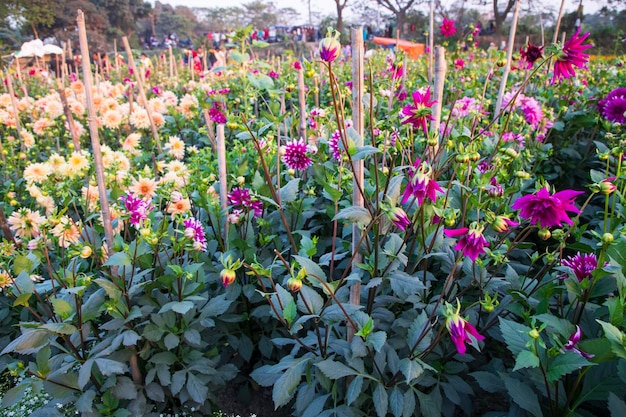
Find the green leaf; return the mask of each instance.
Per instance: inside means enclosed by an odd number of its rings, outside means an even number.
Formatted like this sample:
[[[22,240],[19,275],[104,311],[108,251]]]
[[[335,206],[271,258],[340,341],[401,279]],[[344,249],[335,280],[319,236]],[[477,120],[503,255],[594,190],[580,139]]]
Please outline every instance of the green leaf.
[[[503,389],[502,382],[500,378],[492,373],[485,371],[478,371],[470,373],[470,374],[477,382],[481,389],[491,393],[501,392]]]
[[[508,348],[514,355],[518,355],[521,351],[526,350],[526,344],[530,337],[528,333],[531,329],[527,326],[499,317],[500,329],[505,342]]]
[[[585,366],[589,366],[596,365],[575,352],[565,352],[558,355],[549,366],[547,373],[547,377],[550,382],[555,382],[565,375],[580,369]]]
[[[319,265],[310,259],[299,255],[294,255],[293,257],[298,263],[301,267],[305,269],[308,277],[314,277],[310,280],[313,285],[319,285],[319,280],[327,283],[327,278],[325,273],[319,266]]]
[[[608,400],[608,409],[612,417],[622,417],[626,416],[626,403],[615,394],[616,393],[610,392]]]
[[[506,375],[501,375],[510,398],[520,407],[536,417],[543,417],[539,400],[536,394],[529,386],[522,382]]]
[[[37,329],[33,330],[29,329],[24,331],[24,333],[9,343],[0,354],[1,355],[11,352],[21,353],[26,355],[36,353],[40,348],[48,343],[50,336],[48,332]]]
[[[25,383],[21,383],[16,386],[10,389],[3,394],[0,404],[0,408],[7,408],[12,406],[16,404],[22,400],[25,391],[28,387],[30,385]]]
[[[362,226],[366,225],[371,222],[372,218],[368,210],[363,207],[355,206],[351,206],[343,209],[333,218],[333,221],[341,220],[345,220],[346,222],[357,223]]]
[[[230,52],[230,56],[234,61],[238,63],[242,63],[246,62],[250,59],[250,55],[246,53],[242,53],[238,51],[234,50]]]
[[[380,352],[385,344],[387,337],[387,333],[384,331],[379,331],[372,333],[368,336],[366,340],[366,344],[370,345],[374,348],[376,352]]]
[[[32,267],[34,263],[26,256],[21,254],[17,254],[14,258],[13,265],[13,274],[18,275],[22,272],[30,273]]]
[[[289,203],[295,201],[298,195],[299,186],[300,178],[294,178],[285,185],[280,189],[280,197],[282,203]]]
[[[72,306],[66,301],[62,299],[56,298],[51,298],[51,302],[53,306],[54,313],[56,314],[64,320],[68,318],[72,314],[73,310]]]
[[[373,393],[373,399],[375,409],[378,417],[385,417],[387,413],[389,404],[389,400],[388,395],[383,384],[382,383],[378,383],[376,388]]]
[[[512,371],[516,371],[525,368],[534,368],[539,366],[539,358],[532,351],[524,350],[517,356],[515,366]]]
[[[414,352],[423,352],[430,344],[432,339],[431,326],[425,311],[422,311],[413,321],[408,331],[407,338],[408,343],[411,349],[415,347]]]
[[[424,417],[442,417],[441,407],[442,409],[441,396],[438,388],[437,388],[428,394],[419,391],[415,391],[415,393],[419,399],[420,409]]]
[[[303,358],[291,367],[287,368],[283,374],[278,379],[275,383],[273,389],[272,396],[274,403],[276,409],[288,403],[292,397],[303,376],[303,366],[311,359],[307,358]]]
[[[121,292],[119,288],[111,281],[107,279],[102,278],[94,279],[94,282],[104,289],[108,296],[113,300],[117,300],[121,297]]]
[[[179,337],[175,334],[169,333],[164,339],[163,341],[166,348],[171,350],[175,348],[179,345],[180,341]]]
[[[401,417],[403,412],[404,404],[404,398],[399,388],[398,387],[394,387],[389,397],[389,407],[394,417]]]
[[[362,376],[356,376],[350,383],[346,395],[346,403],[348,406],[354,402],[362,392],[363,378]]]
[[[132,264],[132,260],[128,254],[124,252],[116,252],[108,258],[106,262],[103,264],[104,266],[121,267],[129,266]]]
[[[171,309],[175,312],[183,315],[189,311],[194,308],[194,303],[190,301],[184,301],[180,302],[174,302],[171,307]]]
[[[297,310],[295,300],[294,302],[293,297],[284,307],[283,313],[283,317],[288,324],[291,325],[297,314]]]
[[[68,323],[47,323],[40,326],[40,328],[44,329],[57,334],[68,335],[72,335],[78,331],[76,327]]]
[[[192,399],[198,403],[203,404],[208,397],[208,387],[196,376],[193,373],[189,372],[187,378],[187,383],[186,387],[189,394]]]
[[[609,323],[604,322],[599,320],[595,320],[602,326],[606,337],[611,344],[611,349],[613,353],[622,358],[626,359],[626,350],[624,342],[624,336],[622,332],[616,327]]]
[[[22,270],[17,276],[14,280],[15,293],[34,293],[34,284],[28,272]]]
[[[358,332],[355,333],[355,336],[359,336],[365,338],[372,332],[374,325],[373,320],[370,316],[364,325],[362,325]]]
[[[310,287],[305,285],[300,290],[298,295],[297,304],[298,310],[303,313],[309,314],[309,309],[311,314],[318,314],[323,307],[324,303],[323,299],[317,292],[317,291]]]
[[[416,294],[420,291],[426,289],[425,285],[422,282],[417,276],[412,276],[400,270],[395,270],[389,276],[389,282],[392,290],[396,295],[402,299],[405,299]]]
[[[357,150],[353,156],[352,155],[352,160],[355,161],[363,159],[370,155],[378,153],[381,153],[381,150],[370,145],[366,145],[359,148],[357,148]]]
[[[13,303],[13,307],[21,306],[28,307],[29,305],[29,300],[33,293],[23,293],[18,296]]]
[[[412,390],[407,390],[404,395],[403,398],[403,409],[402,416],[405,417],[410,417],[414,415],[414,413],[416,405],[415,395],[413,394]]]
[[[115,374],[124,374],[127,370],[128,366],[123,363],[114,360],[103,358],[98,358],[94,360],[96,364],[104,376],[109,376]]]
[[[424,371],[423,367],[416,361],[412,360],[408,358],[403,358],[399,363],[399,369],[401,373],[405,376],[407,384],[411,384],[412,381],[422,375]]]
[[[358,375],[358,372],[351,368],[340,362],[333,361],[331,358],[326,360],[322,361],[315,364],[322,372],[328,379],[334,380],[353,375]]]

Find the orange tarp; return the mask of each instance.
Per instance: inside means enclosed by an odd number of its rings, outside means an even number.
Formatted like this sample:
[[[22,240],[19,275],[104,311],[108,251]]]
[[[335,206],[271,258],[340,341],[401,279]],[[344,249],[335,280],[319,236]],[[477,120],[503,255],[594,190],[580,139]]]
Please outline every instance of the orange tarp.
[[[373,39],[374,43],[385,46],[394,45],[397,43],[397,47],[401,50],[407,53],[411,59],[417,59],[421,55],[425,53],[425,44],[415,43],[400,39],[397,42],[395,38],[375,37]]]

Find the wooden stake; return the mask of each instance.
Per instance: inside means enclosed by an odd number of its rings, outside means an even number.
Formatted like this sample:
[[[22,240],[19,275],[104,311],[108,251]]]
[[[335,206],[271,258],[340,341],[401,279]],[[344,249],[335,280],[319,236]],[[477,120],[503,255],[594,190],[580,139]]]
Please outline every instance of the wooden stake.
[[[494,115],[494,118],[498,118],[500,111],[503,97],[506,91],[507,85],[507,81],[511,66],[512,57],[514,46],[515,37],[516,29],[518,21],[520,5],[520,0],[516,0],[513,18],[509,36],[506,62],[503,71],[499,92],[496,103]]]
[[[126,36],[122,38],[128,57],[128,62],[129,66],[132,70],[138,85],[140,96],[144,107],[147,113],[151,128],[153,136],[158,152],[162,154],[162,150],[158,133],[156,126],[152,117],[152,113],[146,96],[142,80],[142,77],[137,68],[135,64],[132,52],[128,40]]]
[[[84,18],[84,14],[80,8],[77,12],[77,22],[79,33],[79,39],[82,58],[82,65],[84,80],[88,114],[89,128],[94,158],[97,183],[101,207],[101,211],[106,241],[108,247],[109,253],[112,253],[114,240],[114,236],[105,180],[103,163],[101,150],[98,133],[98,122],[94,104],[92,87],[93,83],[90,62],[90,58]]]
[[[430,135],[439,138],[440,136],[441,117],[442,111],[443,98],[447,65],[445,57],[445,48],[441,46],[436,46],[434,53],[434,82],[433,95],[432,99],[436,102],[433,106],[433,119],[430,126]],[[427,152],[428,158],[433,161],[439,149],[439,144],[434,147],[428,147]]]
[[[364,109],[363,105],[364,83],[364,60],[363,27],[351,28],[352,48],[352,111],[353,127],[362,139],[364,135]],[[364,207],[364,198],[362,194],[364,187],[364,161],[361,159],[353,163],[354,170],[353,183],[353,206],[358,207]],[[352,247],[353,257],[352,268],[356,269],[355,265],[362,262],[362,256],[359,252],[359,243],[361,239],[361,230],[358,224],[354,223],[352,227]],[[354,305],[360,305],[361,291],[361,286],[360,282],[354,282],[350,288],[350,303]],[[349,324],[348,327],[348,341],[351,341],[358,329]]]
[[[434,47],[434,4],[435,0],[430,0],[430,7],[429,28],[429,32],[428,39],[429,43],[428,62],[428,82],[432,84],[433,78],[433,69]]]
[[[18,136],[20,143],[20,147],[21,151],[24,151],[24,146],[23,142],[21,126],[19,118],[19,109],[13,86],[12,77],[9,70],[7,70],[7,85],[12,105],[13,114],[15,121],[15,125]]]
[[[228,189],[227,180],[228,182],[227,171],[226,158],[225,141],[224,124],[217,124],[217,146],[218,168],[218,173],[220,193],[220,201],[222,210],[226,213],[228,205]],[[224,227],[224,240],[226,241],[228,234],[228,221],[226,221]]]
[[[305,91],[304,74],[304,70],[300,69],[298,72],[298,86],[299,108],[300,113],[299,126],[299,137],[305,139],[307,138],[306,133],[306,128],[307,124],[306,117],[306,104]]]
[[[73,143],[76,151],[81,151],[80,143],[80,139],[74,123],[73,117],[67,101],[64,84],[57,80],[57,84],[59,96],[60,96],[64,111],[72,138]]]

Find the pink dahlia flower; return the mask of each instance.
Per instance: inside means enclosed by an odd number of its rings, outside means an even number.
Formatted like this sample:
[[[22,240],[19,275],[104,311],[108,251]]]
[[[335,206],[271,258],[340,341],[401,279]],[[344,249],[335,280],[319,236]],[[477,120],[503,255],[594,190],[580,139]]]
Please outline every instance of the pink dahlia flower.
[[[607,120],[615,123],[626,124],[626,88],[623,87],[615,89],[608,94],[605,99],[598,101],[598,108],[601,115]]]
[[[432,113],[432,107],[437,101],[430,101],[430,87],[423,91],[416,91],[412,93],[413,101],[413,105],[409,104],[402,109],[401,113],[404,117],[402,120],[402,124],[410,124],[415,128],[421,127],[426,135],[427,133],[427,120],[434,120]]]
[[[520,210],[520,216],[529,220],[532,225],[539,223],[540,227],[546,227],[559,226],[563,223],[574,224],[566,212],[580,213],[580,211],[574,204],[574,199],[579,195],[584,193],[571,190],[564,190],[551,195],[547,187],[545,187],[534,194],[526,195],[516,200],[511,207],[515,210]]]
[[[571,38],[565,42],[561,52],[557,56],[554,68],[552,83],[554,84],[557,79],[569,78],[576,75],[575,67],[582,69],[585,68],[586,64],[589,60],[589,55],[584,53],[585,50],[593,46],[589,44],[583,45],[583,43],[589,35],[589,32],[579,37],[580,27],[579,27]]]

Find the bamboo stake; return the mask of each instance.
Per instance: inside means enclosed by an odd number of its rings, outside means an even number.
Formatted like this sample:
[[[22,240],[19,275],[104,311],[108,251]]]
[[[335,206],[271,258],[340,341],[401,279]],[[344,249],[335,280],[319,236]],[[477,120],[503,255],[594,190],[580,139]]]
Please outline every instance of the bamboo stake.
[[[363,105],[364,83],[363,77],[364,73],[364,58],[363,31],[362,27],[351,28],[352,46],[352,111],[353,127],[362,139],[364,135],[364,112]],[[358,207],[364,207],[364,198],[360,191],[364,189],[364,161],[361,159],[353,163],[354,170],[353,183],[353,206]],[[359,252],[359,242],[361,238],[361,229],[355,222],[352,227],[352,237],[353,267],[362,261],[362,256]],[[361,291],[361,282],[354,282],[350,288],[350,303],[354,305],[360,305]],[[348,341],[351,341],[357,330],[350,323],[348,326]]]
[[[299,109],[300,113],[299,124],[299,137],[306,139],[306,104],[305,91],[304,74],[304,70],[300,69],[298,72],[298,87]]]
[[[433,119],[430,128],[430,135],[439,139],[440,135],[441,118],[443,98],[447,65],[445,57],[445,48],[441,46],[436,46],[434,53],[434,84],[433,95],[432,99],[436,102],[433,106]],[[434,160],[435,155],[438,153],[439,143],[434,147],[428,147],[427,153],[431,161]]]
[[[319,88],[320,90],[319,83],[319,77],[320,76],[316,75],[314,77],[314,95],[315,107],[318,108],[319,108]]]
[[[501,108],[502,102],[503,97],[506,91],[507,85],[507,81],[508,77],[511,67],[512,56],[514,47],[515,35],[518,21],[520,5],[520,0],[516,0],[513,18],[509,36],[507,52],[506,63],[504,67],[499,91],[495,107],[494,118],[499,117],[499,113]]]
[[[433,78],[433,69],[434,47],[434,0],[430,0],[430,7],[429,28],[429,32],[428,39],[429,43],[428,64],[428,82],[432,84]]]
[[[125,35],[122,39],[126,51],[128,56],[128,62],[129,66],[132,70],[138,85],[140,97],[141,97],[142,103],[147,113],[151,128],[153,136],[158,152],[162,154],[162,150],[158,133],[156,126],[152,117],[152,113],[146,96],[142,80],[141,74],[139,74],[138,70],[135,64],[131,49],[127,38]]]
[[[15,121],[15,127],[19,138],[20,144],[20,150],[24,152],[24,144],[23,142],[21,126],[19,118],[19,109],[17,101],[15,95],[13,86],[12,77],[9,70],[7,70],[7,85],[12,105],[13,114]]]
[[[118,78],[120,73],[119,62],[117,46],[117,41],[115,37],[114,40],[114,52],[115,66],[115,70],[117,74]]]
[[[69,129],[71,134],[74,147],[76,151],[81,151],[80,143],[80,139],[74,123],[72,113],[68,105],[64,84],[62,84],[58,79],[57,82],[58,91],[63,107],[64,113],[66,117]]]
[[[173,78],[174,76],[174,59],[171,44],[168,48],[169,50],[169,74],[170,82]]]
[[[225,141],[224,124],[217,124],[217,146],[218,170],[221,208],[226,214],[228,205],[228,196],[227,173],[226,156]],[[228,221],[226,221],[224,227],[224,240],[226,241],[228,234]]]
[[[561,0],[561,2],[556,24],[554,33],[553,38],[553,43],[556,43],[558,39],[558,35],[560,28],[562,18],[565,4],[565,0]]]
[[[98,125],[96,112],[93,99],[92,83],[93,85],[90,62],[90,58],[86,33],[84,15],[80,8],[77,12],[77,21],[79,33],[79,40],[82,58],[82,65],[88,114],[89,128],[94,158],[97,183],[101,207],[101,211],[106,241],[110,253],[113,249],[114,235],[111,220],[111,216],[107,194],[104,171],[102,156],[98,132]]]

